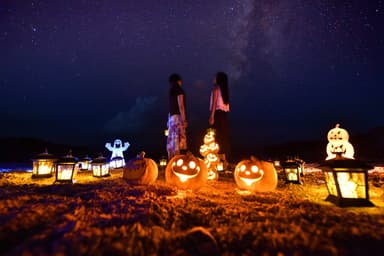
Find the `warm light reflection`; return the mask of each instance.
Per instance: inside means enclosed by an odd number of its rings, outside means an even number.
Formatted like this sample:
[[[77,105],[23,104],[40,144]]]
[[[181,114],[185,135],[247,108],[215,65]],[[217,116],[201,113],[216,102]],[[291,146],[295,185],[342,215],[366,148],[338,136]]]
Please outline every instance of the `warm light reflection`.
[[[70,180],[72,179],[73,171],[73,165],[60,165],[58,166],[57,175],[57,180]]]

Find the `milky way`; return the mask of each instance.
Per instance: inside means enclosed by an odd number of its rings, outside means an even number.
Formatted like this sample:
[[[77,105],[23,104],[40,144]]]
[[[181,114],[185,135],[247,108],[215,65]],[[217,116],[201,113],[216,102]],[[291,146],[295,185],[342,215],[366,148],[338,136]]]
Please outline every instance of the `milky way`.
[[[167,78],[171,72],[178,72],[183,76],[192,131],[207,126],[209,92],[214,74],[218,71],[226,71],[230,78],[231,100],[231,122],[238,141],[280,141],[294,139],[320,137],[338,121],[350,130],[360,131],[383,124],[381,95],[384,40],[382,28],[384,9],[383,1],[328,1],[324,0],[306,1],[302,0],[184,1],[88,1],[55,1],[42,0],[38,1],[6,1],[0,4],[0,116],[9,125],[1,131],[4,136],[37,136],[57,140],[93,139],[100,135],[136,137],[146,131],[146,138],[156,138],[162,131],[167,114]],[[82,125],[74,127],[73,123]]]

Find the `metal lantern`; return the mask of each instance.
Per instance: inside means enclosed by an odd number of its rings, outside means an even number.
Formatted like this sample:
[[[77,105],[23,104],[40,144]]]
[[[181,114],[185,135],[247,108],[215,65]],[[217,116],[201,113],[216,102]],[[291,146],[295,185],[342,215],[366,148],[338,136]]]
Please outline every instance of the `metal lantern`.
[[[165,168],[165,167],[167,164],[167,158],[166,157],[162,157],[161,159],[160,157],[159,164],[159,165],[161,168]]]
[[[301,178],[302,176],[302,167],[301,163],[295,160],[286,160],[286,161],[281,163],[281,166],[285,175],[286,182],[288,183],[303,184],[303,182]]]
[[[47,178],[52,177],[52,175],[55,170],[55,164],[54,164],[57,159],[56,157],[51,154],[48,153],[47,148],[44,153],[39,154],[33,159],[33,163],[32,178]]]
[[[79,163],[79,170],[84,171],[88,171],[92,169],[92,168],[91,164],[92,160],[89,156],[85,156],[87,157],[82,158]]]
[[[374,206],[369,200],[368,174],[368,170],[372,168],[372,167],[358,160],[342,157],[341,154],[337,154],[335,158],[327,161],[320,166],[324,174],[327,188],[329,196],[325,199],[341,207],[356,206]]]
[[[56,182],[67,183],[73,183],[73,178],[77,172],[78,170],[78,166],[77,164],[78,160],[76,157],[72,156],[72,152],[70,150],[69,153],[65,156],[59,159],[56,163],[56,177],[55,184]]]
[[[100,155],[92,161],[91,165],[92,167],[93,176],[96,177],[103,177],[110,176],[110,170],[108,162],[106,157],[104,157],[101,155]]]

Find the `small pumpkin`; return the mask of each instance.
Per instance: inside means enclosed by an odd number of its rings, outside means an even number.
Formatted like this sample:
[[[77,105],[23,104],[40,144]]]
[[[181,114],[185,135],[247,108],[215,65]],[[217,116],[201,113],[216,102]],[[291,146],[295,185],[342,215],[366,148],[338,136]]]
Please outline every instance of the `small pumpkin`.
[[[137,157],[129,160],[124,168],[123,173],[123,179],[135,184],[147,185],[153,183],[157,179],[158,175],[158,169],[157,165],[155,161],[149,158],[145,158],[145,152],[140,152]]]
[[[234,173],[234,177],[235,181],[239,188],[248,190],[254,192],[263,192],[272,191],[276,188],[278,180],[277,173],[274,167],[273,163],[268,162],[256,159],[255,157],[251,156],[249,160],[245,160],[241,161],[236,165]]]
[[[165,170],[165,174],[166,182],[175,186],[181,189],[185,189],[198,190],[204,185],[207,180],[208,173],[205,165],[204,161],[194,156],[191,152],[187,152],[187,154],[182,154],[176,155],[171,159],[167,165]]]

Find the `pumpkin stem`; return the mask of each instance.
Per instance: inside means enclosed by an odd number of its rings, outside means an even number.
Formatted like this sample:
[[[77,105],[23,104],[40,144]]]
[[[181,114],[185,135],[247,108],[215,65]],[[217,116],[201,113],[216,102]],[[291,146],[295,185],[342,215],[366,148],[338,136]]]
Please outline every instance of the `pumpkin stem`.
[[[142,151],[138,153],[137,156],[138,158],[143,159],[144,159],[145,155],[145,153],[146,152]]]
[[[257,158],[255,156],[251,155],[250,157],[251,161],[257,161]]]

